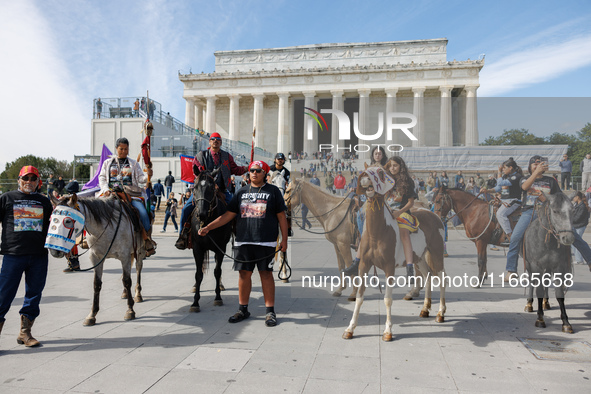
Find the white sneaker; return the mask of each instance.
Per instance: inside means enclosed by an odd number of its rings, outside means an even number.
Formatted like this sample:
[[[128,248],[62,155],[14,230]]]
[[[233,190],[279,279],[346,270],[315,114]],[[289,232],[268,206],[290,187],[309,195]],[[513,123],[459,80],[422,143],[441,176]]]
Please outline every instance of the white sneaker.
[[[166,232],[166,231],[167,230],[163,229],[159,232],[163,233]]]

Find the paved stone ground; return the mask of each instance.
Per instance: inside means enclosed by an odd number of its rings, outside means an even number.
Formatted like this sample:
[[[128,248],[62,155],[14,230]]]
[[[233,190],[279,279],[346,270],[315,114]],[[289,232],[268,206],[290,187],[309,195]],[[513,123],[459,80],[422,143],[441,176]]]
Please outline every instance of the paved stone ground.
[[[226,319],[237,310],[237,277],[226,260],[224,275],[224,306],[213,307],[213,271],[207,273],[202,294],[201,313],[189,314],[195,266],[190,252],[178,252],[173,245],[175,239],[172,232],[157,236],[158,254],[146,261],[143,276],[144,302],[135,306],[137,320],[123,322],[126,305],[120,298],[122,288],[118,261],[111,260],[106,263],[100,310],[95,327],[83,327],[81,323],[90,310],[92,291],[92,272],[64,273],[65,261],[50,258],[50,269],[41,307],[42,313],[35,323],[33,332],[44,346],[28,350],[14,341],[18,331],[18,312],[24,292],[23,282],[0,337],[0,393],[159,393],[182,392],[226,393],[319,393],[384,393],[406,390],[410,392],[582,392],[589,392],[591,373],[591,355],[579,357],[579,362],[536,359],[518,338],[545,339],[564,347],[572,341],[591,343],[591,273],[586,266],[575,266],[575,283],[567,295],[568,313],[576,334],[563,334],[556,301],[551,301],[554,308],[546,313],[547,329],[534,328],[535,314],[524,312],[524,289],[501,287],[499,276],[503,272],[505,260],[503,251],[489,252],[489,271],[495,275],[495,281],[480,289],[462,287],[448,289],[446,323],[436,324],[433,318],[418,318],[422,300],[402,301],[403,289],[394,289],[393,316],[394,341],[387,343],[381,341],[385,315],[383,297],[377,289],[368,289],[354,338],[346,342],[341,336],[351,317],[354,305],[344,296],[335,299],[326,288],[301,288],[301,274],[337,275],[335,254],[328,242],[299,232],[290,247],[294,275],[292,284],[277,283],[277,311],[280,324],[274,328],[264,327],[264,305],[259,281],[255,278],[250,307],[252,317],[240,324],[229,324]],[[452,231],[446,267],[449,276],[477,273],[475,247]],[[439,299],[434,299],[433,316],[437,311]],[[88,267],[88,261],[84,256],[81,263]]]

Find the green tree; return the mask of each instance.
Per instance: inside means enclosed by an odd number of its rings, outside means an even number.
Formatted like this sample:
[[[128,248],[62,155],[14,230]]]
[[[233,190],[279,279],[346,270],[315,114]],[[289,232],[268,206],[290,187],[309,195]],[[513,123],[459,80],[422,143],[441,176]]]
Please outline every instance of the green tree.
[[[488,137],[482,145],[539,145],[544,144],[544,138],[536,136],[532,134],[526,129],[513,129],[507,130],[505,129],[502,135],[498,137]]]

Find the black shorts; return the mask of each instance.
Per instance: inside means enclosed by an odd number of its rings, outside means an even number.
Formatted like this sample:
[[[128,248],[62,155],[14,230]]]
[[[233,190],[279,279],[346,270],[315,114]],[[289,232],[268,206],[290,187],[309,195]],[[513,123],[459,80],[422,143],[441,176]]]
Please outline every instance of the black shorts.
[[[275,248],[271,247],[247,244],[232,248],[235,259],[243,261],[250,261],[246,262],[234,261],[234,270],[237,271],[244,270],[253,272],[255,265],[259,271],[273,271],[274,257]]]

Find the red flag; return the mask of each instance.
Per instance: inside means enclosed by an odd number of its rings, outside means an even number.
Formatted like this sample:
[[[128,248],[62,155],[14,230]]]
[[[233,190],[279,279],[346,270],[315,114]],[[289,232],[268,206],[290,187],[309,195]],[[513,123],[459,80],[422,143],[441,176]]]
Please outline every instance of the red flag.
[[[141,145],[141,149],[143,158],[146,165],[148,165],[151,163],[150,150],[150,136],[146,136]]]
[[[181,175],[181,181],[191,184],[193,184],[195,176],[194,176],[192,167],[193,163],[194,157],[185,155],[180,155]]]

